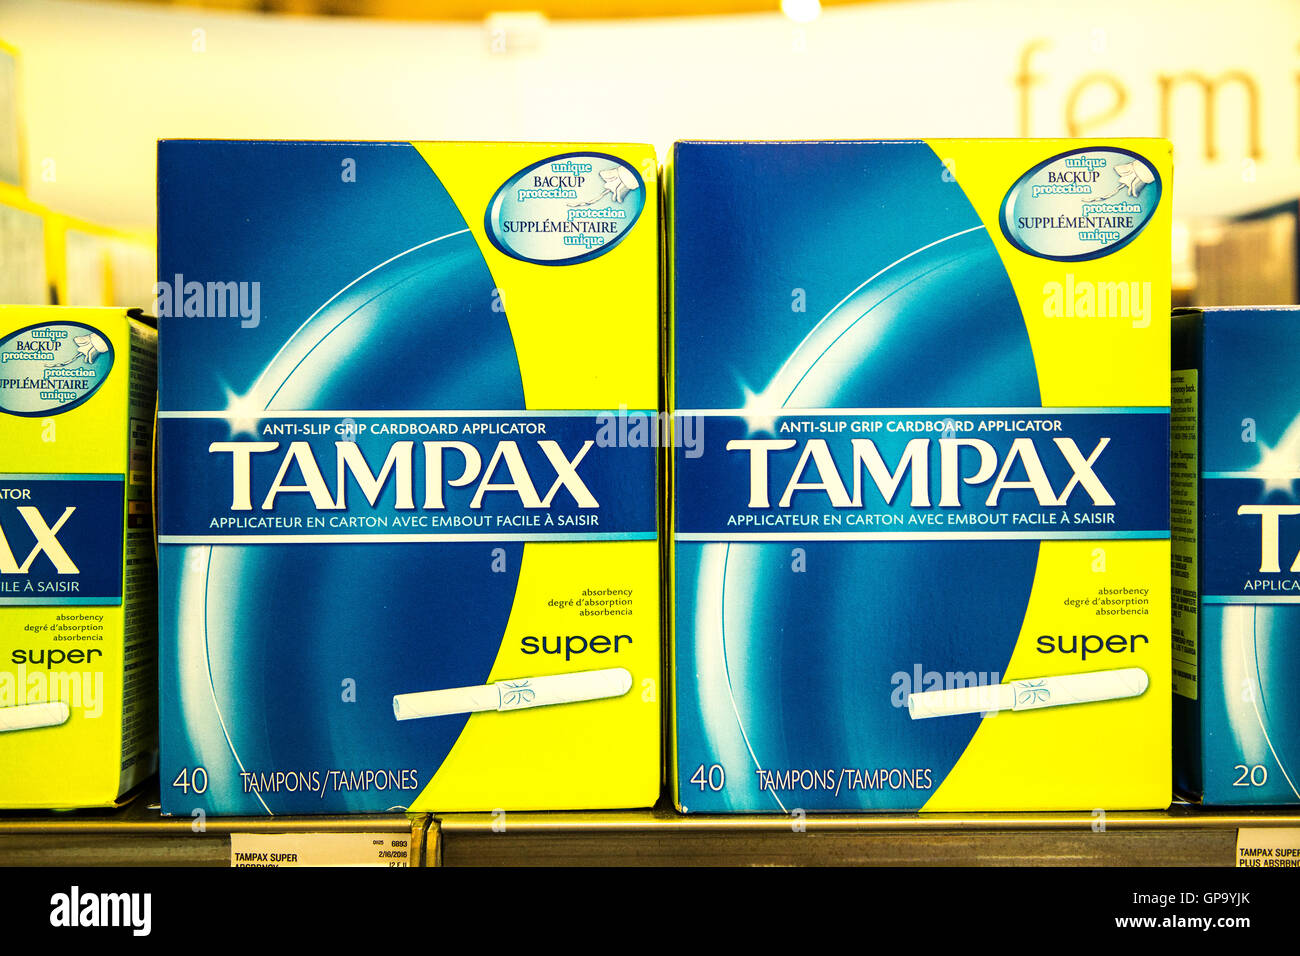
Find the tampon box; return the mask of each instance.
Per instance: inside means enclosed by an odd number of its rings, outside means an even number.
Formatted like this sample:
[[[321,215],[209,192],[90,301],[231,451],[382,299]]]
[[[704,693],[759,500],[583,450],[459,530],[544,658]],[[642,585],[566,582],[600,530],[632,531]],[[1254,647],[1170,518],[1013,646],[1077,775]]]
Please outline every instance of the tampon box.
[[[114,805],[156,768],[156,678],[155,575],[150,477],[155,388],[156,333],[148,319],[119,309],[0,306],[0,808],[70,808]]]
[[[1275,805],[1300,803],[1300,496],[1300,308],[1209,308],[1177,311],[1174,317],[1172,468],[1175,752],[1178,789],[1208,805]]]
[[[660,776],[660,646],[656,463],[666,419],[658,415],[658,215],[654,150],[641,145],[166,141],[159,144],[160,461],[159,465],[162,805],[167,814],[258,814],[645,807],[656,801]],[[612,691],[599,674],[612,668],[630,675]]]
[[[1168,513],[1170,146],[1148,139],[676,144],[669,167],[671,401],[683,442],[673,455],[672,669],[674,690],[671,776],[679,808],[689,812],[1077,810],[1165,807],[1171,792],[1169,525]],[[963,696],[990,701],[988,711],[962,706]]]

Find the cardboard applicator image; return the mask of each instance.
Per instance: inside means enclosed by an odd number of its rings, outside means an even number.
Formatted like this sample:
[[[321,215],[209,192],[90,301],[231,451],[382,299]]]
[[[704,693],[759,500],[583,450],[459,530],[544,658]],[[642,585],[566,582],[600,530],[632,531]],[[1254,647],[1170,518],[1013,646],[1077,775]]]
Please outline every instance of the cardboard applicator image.
[[[46,702],[4,707],[0,707],[0,733],[23,730],[58,726],[67,722],[70,715],[69,705],[63,702]]]
[[[504,680],[484,685],[436,690],[396,695],[393,699],[394,714],[397,720],[403,720],[487,711],[506,711],[619,697],[627,693],[632,684],[632,676],[626,668],[613,668],[567,674]]]
[[[906,702],[911,719],[917,719],[978,713],[985,714],[1006,710],[1017,711],[1137,697],[1146,692],[1149,682],[1146,672],[1140,668],[1126,668],[1089,673],[1031,678],[1006,683],[974,686],[909,694]]]

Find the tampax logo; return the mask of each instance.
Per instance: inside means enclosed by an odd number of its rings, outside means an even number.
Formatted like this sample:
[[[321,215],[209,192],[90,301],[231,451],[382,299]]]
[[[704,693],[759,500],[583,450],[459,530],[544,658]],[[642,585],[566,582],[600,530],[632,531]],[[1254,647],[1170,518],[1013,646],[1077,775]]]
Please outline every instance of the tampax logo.
[[[1279,573],[1281,568],[1280,524],[1282,517],[1300,515],[1300,505],[1241,505],[1237,510],[1238,516],[1258,516],[1260,524],[1260,573]],[[1300,571],[1300,553],[1297,553],[1289,568],[1291,572]]]
[[[420,475],[425,485],[421,507],[426,510],[446,509],[446,487],[476,486],[469,508],[480,509],[487,492],[508,492],[518,496],[523,507],[531,509],[549,508],[562,488],[568,492],[580,508],[599,508],[599,503],[578,474],[578,467],[596,442],[587,439],[571,457],[555,440],[540,440],[535,443],[548,464],[542,496],[517,441],[498,441],[485,467],[481,450],[467,441],[422,441],[423,468],[417,468],[416,441],[400,441],[389,446],[383,464],[376,473],[356,442],[335,442],[335,490],[330,489],[310,442],[293,441],[283,453],[278,470],[264,497],[253,489],[252,456],[280,453],[279,442],[212,442],[208,447],[209,454],[230,454],[233,496],[230,511],[252,511],[257,497],[262,511],[274,510],[277,495],[307,494],[318,511],[345,510],[348,506],[346,479],[350,476],[357,482],[368,503],[373,507],[391,478],[396,494],[396,510],[414,510]],[[453,478],[445,469],[444,458],[454,456],[461,462],[459,474]],[[294,483],[294,475],[301,476],[302,484]]]
[[[67,893],[57,893],[50,897],[50,925],[57,928],[129,928],[134,936],[148,936],[151,932],[152,897],[148,892],[121,893],[103,892],[84,892],[74,884]]]
[[[77,509],[73,506],[67,506],[51,526],[36,507],[28,505],[19,505],[15,510],[22,522],[34,538],[34,542],[21,564],[17,560],[13,547],[14,529],[7,530],[6,523],[0,521],[0,574],[28,574],[38,555],[45,554],[59,574],[79,574],[79,569],[59,540],[57,535]],[[5,490],[0,490],[0,496],[5,495]]]
[[[1001,462],[998,449],[986,440],[967,438],[939,439],[939,508],[963,508],[963,486],[979,485],[995,478],[985,501],[988,508],[998,507],[1000,495],[1007,489],[1026,489],[1034,493],[1041,507],[1063,507],[1077,488],[1088,496],[1094,506],[1111,507],[1116,503],[1093,469],[1111,439],[1103,436],[1086,456],[1072,438],[1052,438],[1053,454],[1066,465],[1071,477],[1058,491],[1053,485],[1033,440],[1017,437]],[[811,439],[804,443],[777,506],[790,509],[795,492],[816,490],[825,494],[834,508],[863,508],[864,472],[885,504],[892,504],[907,475],[911,475],[911,508],[931,508],[931,439],[917,438],[909,441],[892,471],[873,440],[854,438],[851,443],[852,492],[844,482],[826,439]],[[795,439],[738,439],[727,442],[727,452],[749,453],[749,508],[770,508],[771,460],[800,447]],[[978,452],[978,469],[972,474],[963,474],[959,465],[962,448]],[[1026,477],[1015,477],[1017,464]]]

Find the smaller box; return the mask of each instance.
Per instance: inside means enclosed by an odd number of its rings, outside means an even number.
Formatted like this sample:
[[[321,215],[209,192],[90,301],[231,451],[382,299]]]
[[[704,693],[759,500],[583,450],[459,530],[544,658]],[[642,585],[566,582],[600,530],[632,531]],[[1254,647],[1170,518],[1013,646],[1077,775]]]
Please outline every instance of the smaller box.
[[[150,485],[157,332],[140,313],[104,308],[0,306],[0,808],[68,808],[113,805],[156,768],[156,586]]]
[[[1300,485],[1300,308],[1217,308],[1176,311],[1173,325],[1172,434],[1173,626],[1176,784],[1207,805],[1300,805]]]

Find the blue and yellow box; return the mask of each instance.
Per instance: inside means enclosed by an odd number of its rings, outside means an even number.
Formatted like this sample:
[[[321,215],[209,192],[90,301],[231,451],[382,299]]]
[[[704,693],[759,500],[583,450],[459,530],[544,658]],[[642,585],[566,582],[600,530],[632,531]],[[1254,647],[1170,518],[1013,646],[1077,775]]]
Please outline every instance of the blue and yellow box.
[[[159,146],[160,465],[159,486],[162,798],[164,813],[280,814],[422,810],[571,809],[649,806],[657,797],[660,774],[660,601],[656,507],[658,290],[657,168],[652,148],[639,145],[164,141]]]
[[[109,806],[149,776],[156,767],[156,677],[155,574],[150,480],[154,404],[156,332],[145,317],[119,309],[0,305],[0,808],[64,808]]]
[[[1300,307],[1180,310],[1174,315],[1172,475],[1174,638],[1175,770],[1179,789],[1209,805],[1275,805],[1300,803],[1300,501],[1295,494],[1300,471],[1300,344]]]
[[[1084,810],[1165,807],[1170,799],[1169,358],[1170,144],[1148,139],[864,142],[686,142],[676,144],[667,176],[670,253],[670,401],[680,439],[673,460],[672,572],[673,782],[678,807],[693,812]]]

